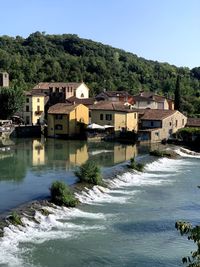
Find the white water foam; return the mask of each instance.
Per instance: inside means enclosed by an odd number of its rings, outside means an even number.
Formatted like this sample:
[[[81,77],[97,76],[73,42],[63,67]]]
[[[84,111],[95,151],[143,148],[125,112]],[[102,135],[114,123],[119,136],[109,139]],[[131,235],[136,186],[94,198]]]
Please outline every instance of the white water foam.
[[[194,158],[200,158],[200,153],[197,153],[188,149],[183,148],[179,148],[174,151],[179,155],[183,157]]]
[[[89,204],[93,205],[91,204],[97,205],[95,204],[110,203],[126,203],[127,201],[130,197],[112,196],[111,193],[112,193],[109,189],[99,186],[95,186],[91,189],[86,188],[80,193],[76,193],[76,197],[78,198],[81,203]]]
[[[57,208],[44,207],[53,213],[46,216],[42,215],[40,212],[36,211],[35,218],[36,221],[30,220],[24,216],[22,219],[24,226],[18,226],[10,225],[4,228],[4,236],[0,240],[0,264],[8,266],[17,267],[21,266],[29,267],[28,262],[24,263],[23,258],[23,254],[25,250],[20,248],[18,244],[29,243],[39,244],[49,240],[60,239],[75,238],[81,233],[87,231],[95,230],[95,231],[104,229],[104,226],[97,224],[90,226],[83,224],[79,225],[77,224],[64,221],[58,221],[61,219],[68,219],[75,217],[82,217],[90,219],[105,219],[104,215],[100,213],[90,213],[81,211],[78,209],[71,209],[56,207]]]
[[[156,172],[174,173],[179,172],[182,170],[183,166],[193,165],[192,164],[194,163],[181,159],[174,159],[162,158],[158,160],[148,164],[145,167],[145,171]]]

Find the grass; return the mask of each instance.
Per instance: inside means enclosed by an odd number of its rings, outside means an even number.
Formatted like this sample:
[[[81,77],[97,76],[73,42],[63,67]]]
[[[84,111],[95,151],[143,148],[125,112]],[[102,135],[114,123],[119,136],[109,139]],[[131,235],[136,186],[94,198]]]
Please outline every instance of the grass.
[[[130,164],[128,166],[129,168],[142,172],[144,169],[144,164],[140,163],[136,163],[135,160],[135,159],[133,156],[130,160]]]

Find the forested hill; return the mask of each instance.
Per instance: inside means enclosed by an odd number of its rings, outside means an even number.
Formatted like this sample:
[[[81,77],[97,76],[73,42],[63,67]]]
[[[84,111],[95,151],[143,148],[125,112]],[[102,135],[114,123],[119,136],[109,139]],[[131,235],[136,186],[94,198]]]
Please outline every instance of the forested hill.
[[[147,60],[140,58],[135,55],[116,48],[89,40],[80,38],[76,35],[67,34],[59,35],[47,35],[43,33],[35,32],[25,39],[19,36],[15,38],[7,36],[0,36],[0,70],[6,70],[10,75],[11,83],[19,85],[24,89],[29,89],[35,84],[42,81],[84,81],[91,88],[93,93],[98,92],[105,88],[108,90],[126,90],[132,93],[135,93],[142,89],[166,93],[172,95],[174,90],[177,72],[181,74],[181,87],[183,95],[194,95],[200,91],[200,68],[195,68],[191,70],[188,68],[178,68],[170,64]]]

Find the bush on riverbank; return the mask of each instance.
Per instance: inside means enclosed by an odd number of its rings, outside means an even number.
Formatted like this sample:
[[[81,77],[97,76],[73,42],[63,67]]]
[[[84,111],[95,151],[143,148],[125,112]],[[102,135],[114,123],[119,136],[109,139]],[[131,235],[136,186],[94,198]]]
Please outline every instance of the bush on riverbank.
[[[103,183],[100,169],[98,165],[95,162],[91,161],[87,161],[87,162],[83,164],[74,172],[77,177],[79,178],[80,182],[84,182],[95,185],[102,185]]]
[[[53,181],[51,188],[50,187],[51,197],[51,201],[55,204],[61,206],[71,207],[75,207],[77,205],[78,201],[75,197],[74,195],[68,186],[63,182],[59,181],[55,181],[54,183]]]
[[[135,160],[135,159],[133,156],[130,160],[130,164],[128,166],[129,168],[142,172],[144,168],[144,164],[140,163],[136,163]]]

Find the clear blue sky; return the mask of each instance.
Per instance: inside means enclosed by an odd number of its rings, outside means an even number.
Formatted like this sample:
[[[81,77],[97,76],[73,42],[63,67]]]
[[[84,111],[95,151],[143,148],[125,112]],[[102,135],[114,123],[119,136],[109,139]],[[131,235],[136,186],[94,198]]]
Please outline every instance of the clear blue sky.
[[[0,35],[5,35],[14,36],[19,35],[25,37],[36,31],[44,31],[49,34],[58,34],[69,33],[78,34],[80,37],[90,39],[119,48],[121,48],[145,58],[169,63],[178,66],[184,66],[190,68],[200,66],[200,0],[10,0],[0,1]]]

